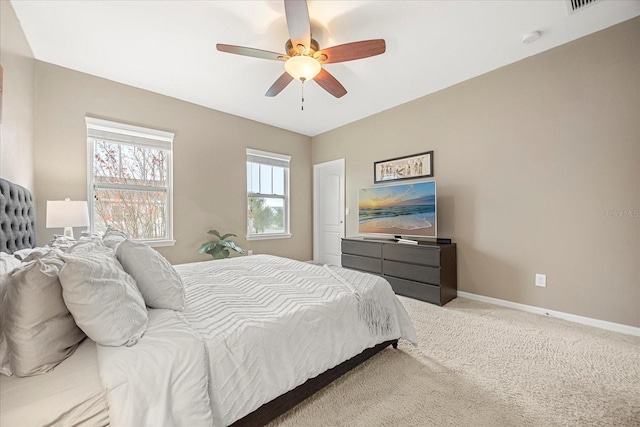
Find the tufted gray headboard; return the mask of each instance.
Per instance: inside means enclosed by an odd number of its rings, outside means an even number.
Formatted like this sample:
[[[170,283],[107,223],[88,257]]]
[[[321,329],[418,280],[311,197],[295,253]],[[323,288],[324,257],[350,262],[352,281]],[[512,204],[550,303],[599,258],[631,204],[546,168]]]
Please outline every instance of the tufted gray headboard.
[[[21,249],[35,247],[36,243],[35,230],[35,211],[33,199],[31,193],[25,188],[4,179],[0,178],[0,252],[12,253]]]

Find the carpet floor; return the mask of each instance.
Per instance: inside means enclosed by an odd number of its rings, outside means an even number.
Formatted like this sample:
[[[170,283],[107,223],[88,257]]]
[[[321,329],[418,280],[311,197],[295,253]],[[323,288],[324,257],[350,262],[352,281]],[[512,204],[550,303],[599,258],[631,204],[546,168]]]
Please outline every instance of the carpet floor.
[[[419,341],[417,349],[403,339],[398,350],[386,349],[271,423],[271,427],[330,426],[546,426],[640,426],[640,338],[603,330],[562,320],[460,298],[440,307],[400,296],[415,325]]]

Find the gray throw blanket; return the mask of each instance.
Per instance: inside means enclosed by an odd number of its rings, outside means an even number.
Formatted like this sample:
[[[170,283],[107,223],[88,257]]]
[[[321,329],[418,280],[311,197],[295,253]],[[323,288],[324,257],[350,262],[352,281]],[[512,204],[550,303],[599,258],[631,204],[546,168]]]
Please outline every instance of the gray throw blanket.
[[[364,298],[361,295],[356,286],[364,281],[368,281],[368,276],[364,273],[351,274],[351,278],[355,279],[359,278],[359,281],[352,283],[347,280],[342,276],[336,273],[331,266],[325,264],[324,269],[337,280],[346,286],[354,295],[358,301],[358,317],[367,324],[370,331],[374,336],[379,336],[388,335],[392,330],[392,314],[387,307],[383,306],[378,300],[370,297]]]

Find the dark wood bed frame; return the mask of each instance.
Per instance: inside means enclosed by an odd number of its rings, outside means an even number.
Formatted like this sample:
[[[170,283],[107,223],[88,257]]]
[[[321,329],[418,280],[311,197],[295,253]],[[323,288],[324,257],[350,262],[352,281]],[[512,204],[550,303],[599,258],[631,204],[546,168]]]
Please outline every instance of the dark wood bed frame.
[[[35,236],[35,212],[33,200],[30,192],[25,188],[0,178],[0,251],[11,253],[20,249],[34,247],[36,243]],[[299,386],[263,405],[258,409],[233,423],[233,427],[248,426],[262,426],[267,424],[349,371],[367,360],[385,348],[390,345],[397,349],[398,339],[381,343],[369,349],[309,380]]]
[[[352,369],[361,364],[382,350],[390,345],[397,349],[398,339],[384,342],[366,350],[350,359],[334,367],[315,377],[308,380],[299,386],[263,405],[258,409],[233,423],[231,427],[248,427],[263,426],[294,407],[298,404]]]

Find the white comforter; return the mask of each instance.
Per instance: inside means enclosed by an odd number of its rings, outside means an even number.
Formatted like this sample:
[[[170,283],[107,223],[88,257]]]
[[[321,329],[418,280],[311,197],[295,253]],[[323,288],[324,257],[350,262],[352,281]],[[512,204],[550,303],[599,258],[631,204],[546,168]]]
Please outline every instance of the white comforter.
[[[113,426],[221,426],[230,424],[275,398],[336,365],[383,341],[401,338],[417,343],[414,328],[404,308],[386,281],[378,277],[336,267],[314,265],[267,255],[259,255],[232,259],[180,265],[176,267],[185,284],[186,306],[183,314],[165,310],[149,310],[149,328],[135,347],[98,347],[99,368],[103,383],[108,391],[111,421]]]

